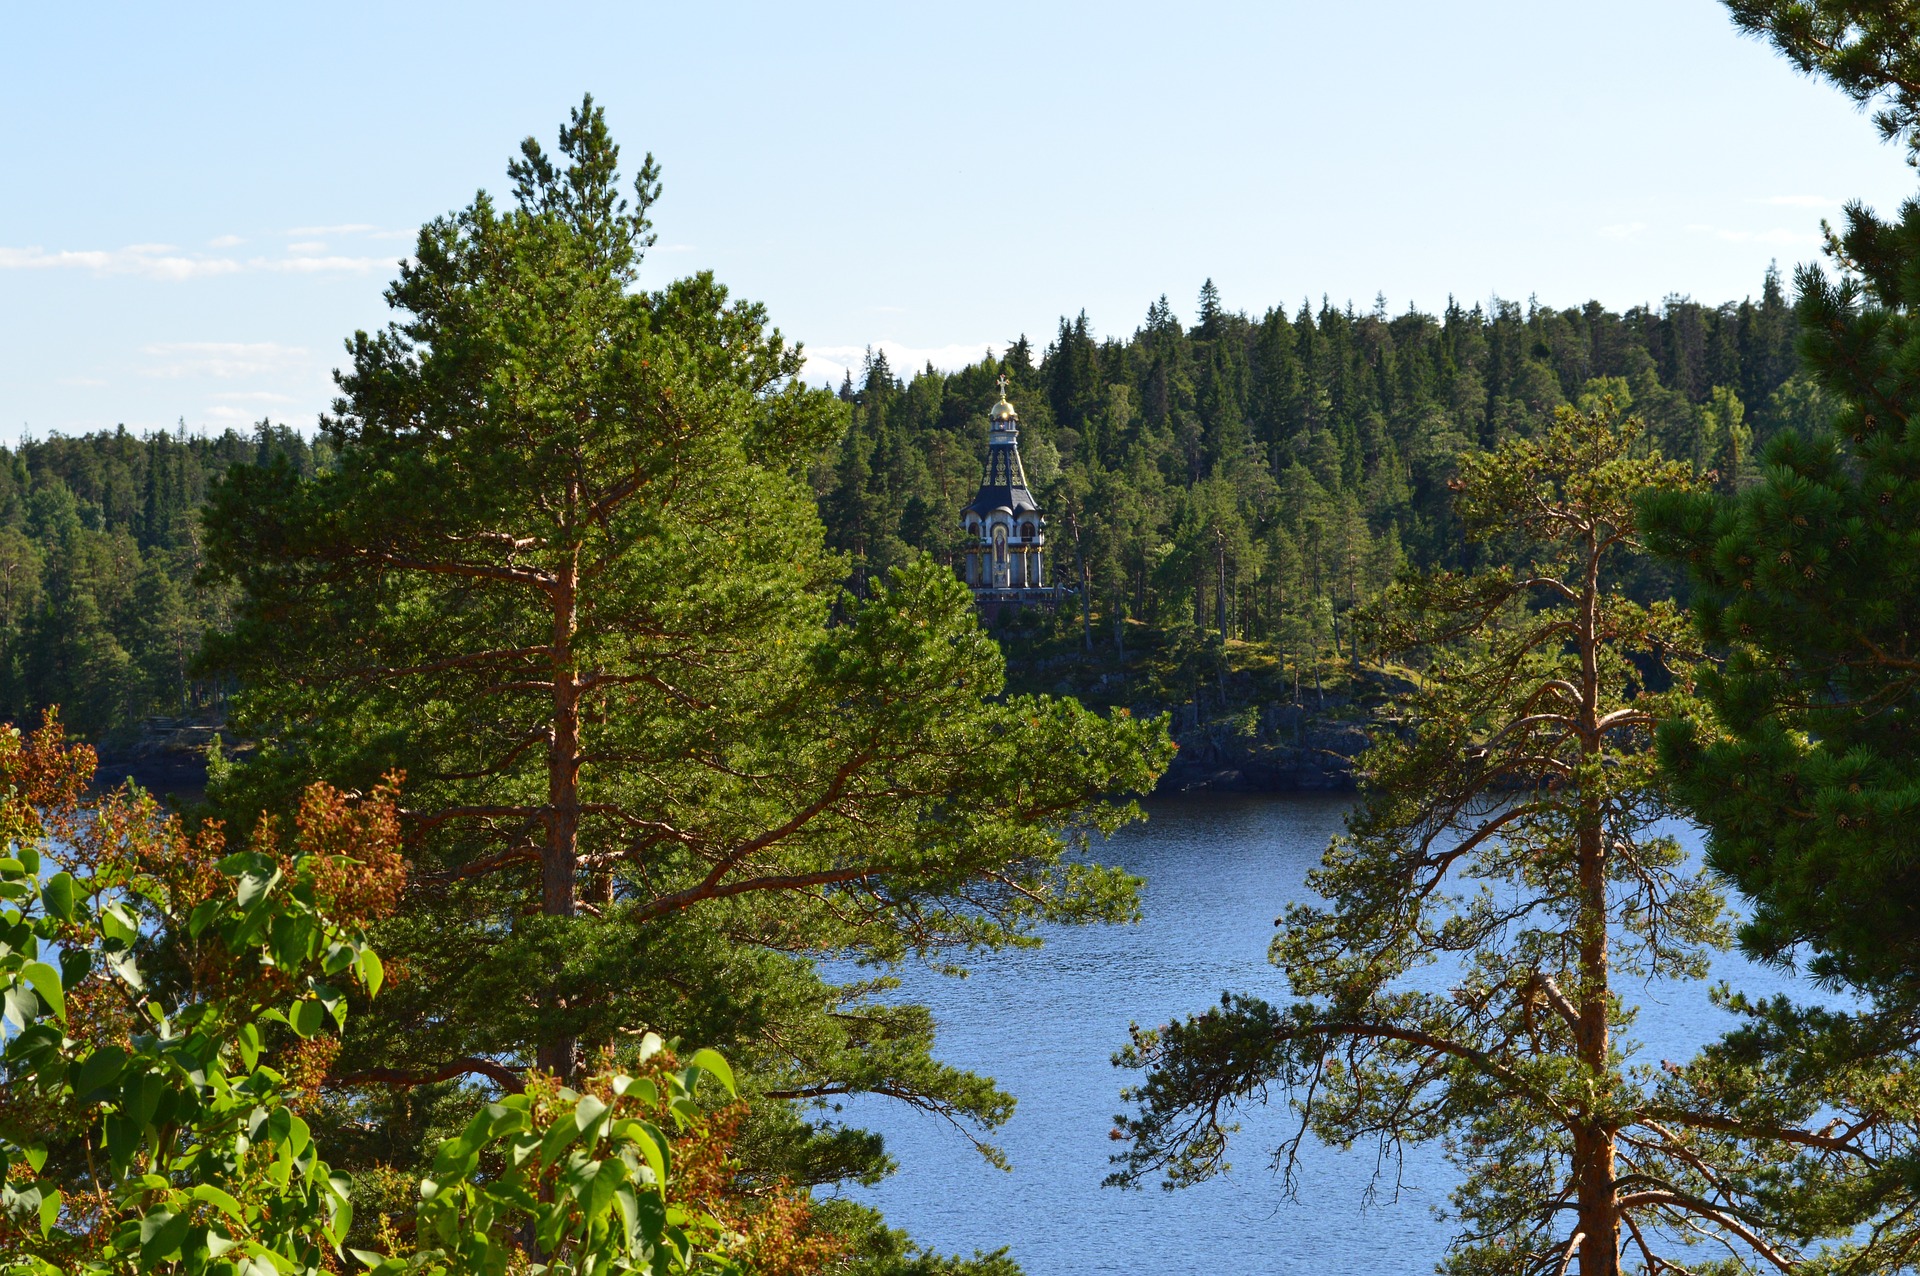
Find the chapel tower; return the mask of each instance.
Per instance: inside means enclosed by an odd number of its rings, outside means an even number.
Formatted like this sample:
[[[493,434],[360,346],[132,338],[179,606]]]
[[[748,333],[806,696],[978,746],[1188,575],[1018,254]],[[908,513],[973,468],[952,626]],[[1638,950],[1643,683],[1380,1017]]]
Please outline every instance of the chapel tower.
[[[1003,605],[1052,603],[1058,591],[1048,584],[1045,563],[1045,520],[1029,488],[1018,448],[1018,414],[1006,397],[1007,377],[998,378],[1002,396],[989,412],[988,454],[982,483],[972,502],[962,511],[962,523],[968,539],[964,573],[977,601],[990,616]]]

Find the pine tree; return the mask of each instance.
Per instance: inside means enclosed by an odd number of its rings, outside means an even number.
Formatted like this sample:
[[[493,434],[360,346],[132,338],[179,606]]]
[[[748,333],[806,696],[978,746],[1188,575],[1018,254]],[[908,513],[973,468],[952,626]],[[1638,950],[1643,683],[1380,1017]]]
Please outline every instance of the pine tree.
[[[1837,405],[1830,432],[1786,432],[1767,448],[1765,481],[1739,497],[1673,496],[1654,502],[1649,517],[1661,547],[1693,568],[1702,632],[1732,650],[1725,668],[1702,684],[1720,714],[1720,731],[1702,735],[1677,724],[1664,741],[1689,800],[1711,829],[1713,861],[1758,902],[1748,941],[1769,956],[1812,945],[1818,972],[1869,984],[1920,969],[1920,885],[1908,869],[1920,796],[1920,749],[1911,719],[1920,706],[1908,624],[1920,603],[1920,422],[1920,384],[1912,370],[1920,358],[1920,205],[1910,204],[1890,223],[1854,204],[1832,250],[1843,273],[1835,280],[1810,265],[1796,275],[1801,351],[1817,387]],[[1729,4],[1743,28],[1769,34],[1800,66],[1829,75],[1858,96],[1872,65],[1891,78],[1916,55],[1898,43],[1907,6]],[[1897,100],[1891,120],[1906,119],[1904,89],[1882,78]],[[1843,39],[1836,25],[1847,14],[1860,25]]]
[[[1399,1143],[1442,1139],[1464,1179],[1451,1198],[1462,1231],[1442,1270],[1465,1273],[1566,1271],[1576,1254],[1580,1276],[1615,1276],[1628,1249],[1652,1271],[1673,1269],[1686,1231],[1720,1237],[1737,1253],[1792,1264],[1801,1229],[1768,1227],[1768,1176],[1798,1140],[1823,1138],[1818,1131],[1755,1119],[1742,1125],[1717,1100],[1726,1070],[1711,1064],[1664,1073],[1633,1067],[1623,1035],[1634,1015],[1621,996],[1625,981],[1700,980],[1725,936],[1719,894],[1662,826],[1661,782],[1646,744],[1658,716],[1684,713],[1692,647],[1685,619],[1670,606],[1638,606],[1612,582],[1635,542],[1635,494],[1688,486],[1688,467],[1640,455],[1635,433],[1605,407],[1586,416],[1565,408],[1543,435],[1464,462],[1457,495],[1469,533],[1504,550],[1507,564],[1479,574],[1429,576],[1393,590],[1373,614],[1372,634],[1387,651],[1430,651],[1433,662],[1363,761],[1364,799],[1310,881],[1327,903],[1290,907],[1270,953],[1300,1000],[1286,1007],[1230,993],[1215,1010],[1157,1029],[1137,1029],[1121,1061],[1146,1073],[1114,1135],[1127,1143],[1112,1181],[1129,1184],[1159,1172],[1177,1186],[1223,1170],[1232,1108],[1281,1088],[1302,1114],[1302,1128],[1335,1145],[1376,1141],[1387,1165]],[[1408,977],[1441,963],[1457,969],[1444,993]],[[1672,690],[1650,695],[1645,671],[1665,667]],[[1277,1154],[1291,1179],[1300,1134]]]
[[[1843,1155],[1808,1154],[1771,1207],[1789,1224],[1859,1229],[1858,1271],[1904,1266],[1920,1238],[1913,1220],[1920,1163],[1920,1107],[1911,1098],[1920,1069],[1920,888],[1911,867],[1920,849],[1920,677],[1911,618],[1920,610],[1920,356],[1920,205],[1910,201],[1891,222],[1854,203],[1828,249],[1841,271],[1837,279],[1810,265],[1796,272],[1798,330],[1809,382],[1783,386],[1770,406],[1805,429],[1784,428],[1765,449],[1765,472],[1748,491],[1650,498],[1646,513],[1656,546],[1691,569],[1700,633],[1729,654],[1700,684],[1717,717],[1713,729],[1675,721],[1661,732],[1661,756],[1689,813],[1708,829],[1707,859],[1753,902],[1742,945],[1761,959],[1802,964],[1814,977],[1856,993],[1855,1008],[1735,1002],[1746,1022],[1716,1051],[1743,1081],[1728,1094],[1758,1109],[1823,1115],[1849,1144]],[[1917,144],[1920,5],[1728,0],[1739,26],[1767,37],[1804,70],[1829,77],[1861,103],[1885,95],[1881,129]]]
[[[1128,916],[1132,879],[1066,859],[1064,842],[1126,817],[1108,795],[1148,787],[1169,751],[1159,725],[1091,715],[1074,702],[1003,695],[1002,663],[957,580],[920,558],[849,599],[797,461],[830,446],[846,411],[830,394],[800,385],[801,353],[706,275],[647,293],[632,288],[659,179],[650,159],[623,200],[612,139],[590,98],[561,132],[561,159],[525,143],[509,208],[487,198],[427,226],[388,298],[400,318],[379,335],[356,334],[337,412],[324,425],[333,467],[304,477],[287,460],[230,471],[207,512],[211,572],[239,589],[235,629],[210,646],[209,666],[243,680],[235,721],[265,743],[214,792],[221,811],[271,810],[315,774],[361,789],[404,771],[412,889],[379,941],[411,973],[365,1014],[333,1071],[342,1125],[369,1124],[388,1148],[415,1146],[440,1083],[462,1077],[511,1088],[528,1066],[566,1076],[650,1028],[726,1046],[765,1097],[810,1101],[881,1091],[986,1127],[1005,1119],[1011,1102],[987,1081],[934,1061],[930,1015],[827,982],[812,958],[829,953],[883,963],[965,947],[1026,943],[1037,923]],[[754,1139],[759,1173],[809,1183],[882,1172],[878,1142],[853,1130],[814,1132],[778,1103]],[[380,1099],[392,1086],[426,1095],[419,1108]],[[868,381],[893,381],[877,355]]]

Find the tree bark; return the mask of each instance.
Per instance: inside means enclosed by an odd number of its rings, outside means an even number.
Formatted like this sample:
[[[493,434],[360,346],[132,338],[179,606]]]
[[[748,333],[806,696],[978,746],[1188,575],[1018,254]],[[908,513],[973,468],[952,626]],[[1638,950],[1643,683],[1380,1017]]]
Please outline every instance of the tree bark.
[[[572,646],[577,616],[578,555],[577,548],[557,576],[549,593],[552,606],[552,719],[548,753],[547,839],[541,858],[542,878],[542,913],[550,917],[571,917],[575,914],[580,812],[579,784],[579,709],[580,687]],[[538,1043],[536,1055],[539,1068],[569,1080],[575,1069],[575,1043],[571,1036],[548,1030]],[[565,1002],[551,989],[546,995],[548,1013],[565,1009]],[[561,984],[563,972],[557,965],[549,971],[555,989]]]
[[[1069,529],[1073,537],[1081,603],[1084,645],[1087,652],[1093,652],[1090,616],[1090,597],[1086,559],[1082,548],[1080,530],[1077,517],[1069,515]]]
[[[1579,1058],[1595,1079],[1606,1076],[1609,1045],[1609,972],[1606,850],[1599,793],[1585,789],[1578,797],[1578,956],[1581,977],[1576,1046]],[[1579,1252],[1581,1276],[1618,1276],[1619,1239],[1616,1134],[1596,1113],[1588,1113],[1586,1128],[1575,1133],[1575,1176],[1577,1184],[1578,1228],[1585,1236]],[[1580,745],[1584,762],[1594,762],[1601,748],[1599,645],[1599,572],[1602,556],[1596,529],[1588,529],[1577,637],[1581,664]]]

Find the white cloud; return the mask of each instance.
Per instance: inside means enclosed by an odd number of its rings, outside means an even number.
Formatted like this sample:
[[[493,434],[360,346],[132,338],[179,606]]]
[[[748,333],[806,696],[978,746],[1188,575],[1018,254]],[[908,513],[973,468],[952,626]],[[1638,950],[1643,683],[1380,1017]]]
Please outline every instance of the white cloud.
[[[236,246],[246,242],[242,237],[231,234],[226,234],[215,238],[209,241],[209,246],[217,248],[223,248]]]
[[[248,343],[234,342],[175,342],[150,344],[142,352],[160,361],[143,370],[145,376],[160,378],[177,378],[204,376],[227,380],[285,372],[304,364],[310,355],[306,349],[269,342]]]
[[[1633,222],[1613,224],[1601,227],[1598,233],[1603,237],[1611,239],[1628,239],[1639,235],[1648,228],[1645,222]]]
[[[1775,206],[1817,208],[1838,207],[1841,201],[1818,195],[1775,195],[1754,202]]]
[[[324,252],[327,246],[325,241],[315,240],[309,240],[287,244],[286,252],[297,254],[310,254]]]
[[[323,241],[290,244],[287,257],[258,256],[243,260],[223,256],[189,255],[168,244],[136,244],[113,250],[50,250],[40,247],[0,247],[0,270],[78,269],[100,276],[128,276],[167,281],[179,281],[257,271],[280,273],[341,273],[362,274],[393,269],[394,257],[326,255]]]
[[[988,353],[998,353],[1004,343],[988,342],[952,344],[938,347],[913,347],[887,338],[872,342],[872,349],[884,353],[895,375],[907,380],[931,363],[937,370],[950,372],[979,361]],[[827,382],[837,385],[845,374],[852,373],[857,381],[865,365],[867,346],[839,345],[806,345],[804,351],[806,358],[804,378],[811,383]]]
[[[374,232],[379,229],[371,224],[353,223],[328,226],[312,226],[292,228],[286,232],[289,236],[300,237],[325,236],[344,236]]]
[[[1709,234],[1725,242],[1747,244],[1757,244],[1781,247],[1793,247],[1816,246],[1821,242],[1819,236],[1810,232],[1785,228],[1775,228],[1764,230],[1746,230],[1725,228],[1702,224],[1688,225],[1688,231]]]
[[[0,269],[86,269],[97,275],[126,275],[172,281],[236,273],[243,269],[242,264],[230,258],[183,256],[173,246],[161,244],[137,244],[114,250],[50,251],[37,246],[21,248],[0,247]]]

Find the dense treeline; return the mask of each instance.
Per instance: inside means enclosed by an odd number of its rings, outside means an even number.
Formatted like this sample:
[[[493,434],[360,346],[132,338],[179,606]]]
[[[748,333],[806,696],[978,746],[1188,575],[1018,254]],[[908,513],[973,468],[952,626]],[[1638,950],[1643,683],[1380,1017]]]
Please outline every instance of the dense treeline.
[[[221,688],[194,679],[190,667],[203,633],[225,617],[225,594],[195,584],[203,558],[199,511],[210,484],[235,464],[265,465],[282,456],[298,471],[313,472],[317,451],[296,430],[262,423],[248,436],[230,430],[212,437],[160,432],[137,437],[125,430],[25,441],[13,449],[0,448],[0,719],[30,721],[46,706],[59,705],[71,727],[96,740],[129,730],[147,715],[185,715],[217,706]]]
[[[1228,310],[1211,280],[1200,291],[1197,323],[1185,328],[1163,296],[1128,340],[1095,338],[1086,314],[1065,321],[1039,357],[1024,336],[1003,354],[949,375],[929,367],[903,382],[880,353],[870,355],[862,382],[842,385],[852,422],[838,449],[813,474],[830,537],[854,558],[856,584],[924,549],[953,561],[960,535],[956,516],[977,483],[984,446],[983,413],[1004,370],[1022,418],[1023,456],[1049,514],[1055,578],[1085,591],[1086,609],[1069,609],[1061,623],[1091,622],[1124,644],[1124,620],[1207,629],[1300,651],[1340,646],[1344,616],[1405,567],[1463,566],[1470,551],[1449,512],[1448,485],[1462,456],[1529,432],[1556,407],[1606,397],[1647,420],[1649,445],[1734,487],[1754,477],[1756,450],[1783,427],[1816,427],[1827,413],[1817,389],[1794,375],[1794,320],[1777,272],[1768,271],[1758,298],[1713,307],[1681,298],[1616,314],[1594,301],[1574,310],[1505,301],[1390,317],[1383,300],[1365,314],[1327,304],[1253,316]]]
[[[1752,479],[1759,447],[1784,427],[1817,427],[1828,412],[1816,387],[1795,373],[1793,313],[1772,270],[1755,299],[1712,307],[1681,298],[1616,314],[1593,302],[1573,310],[1498,301],[1434,315],[1306,305],[1253,317],[1226,309],[1211,281],[1200,292],[1198,322],[1185,327],[1163,297],[1130,339],[1095,339],[1086,314],[1064,321],[1043,351],[1023,337],[1004,353],[949,375],[928,367],[904,381],[878,352],[842,390],[848,428],[811,469],[832,546],[850,555],[856,588],[920,550],[957,562],[960,510],[977,484],[984,445],[983,414],[1004,371],[1022,416],[1025,464],[1048,509],[1055,578],[1085,594],[1055,622],[1098,632],[1102,649],[1125,644],[1125,622],[1269,642],[1297,656],[1343,649],[1346,616],[1405,567],[1465,566],[1471,550],[1450,517],[1448,484],[1463,453],[1494,448],[1558,407],[1606,396],[1648,420],[1650,445],[1734,486]],[[0,716],[20,721],[58,703],[75,729],[96,740],[130,731],[145,717],[217,709],[223,689],[191,673],[200,636],[226,616],[223,594],[195,584],[201,565],[198,511],[210,482],[234,464],[263,465],[280,456],[305,476],[328,464],[328,446],[266,422],[250,433],[55,436],[0,450]]]

